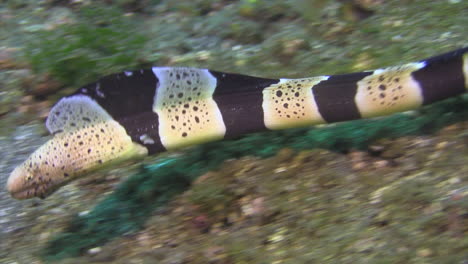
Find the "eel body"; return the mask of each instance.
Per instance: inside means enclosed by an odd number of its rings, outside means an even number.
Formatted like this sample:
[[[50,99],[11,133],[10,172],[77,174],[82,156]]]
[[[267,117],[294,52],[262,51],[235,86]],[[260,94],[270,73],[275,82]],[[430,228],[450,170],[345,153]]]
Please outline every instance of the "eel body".
[[[381,116],[412,109],[467,92],[468,82],[468,46],[461,49],[421,61],[376,70],[340,75],[321,76],[297,79],[271,79],[192,68],[155,67],[148,69],[125,72],[108,76],[79,89],[73,94],[63,98],[53,107],[46,122],[47,129],[54,136],[38,149],[12,172],[7,184],[7,189],[15,199],[24,199],[35,197],[45,197],[64,184],[91,171],[113,163],[195,144],[228,138],[234,138],[248,133]]]

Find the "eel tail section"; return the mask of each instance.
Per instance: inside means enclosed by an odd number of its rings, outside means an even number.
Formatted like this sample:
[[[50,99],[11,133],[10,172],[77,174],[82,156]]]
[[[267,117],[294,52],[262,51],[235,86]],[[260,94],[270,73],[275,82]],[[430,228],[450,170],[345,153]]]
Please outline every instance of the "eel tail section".
[[[63,98],[53,107],[46,122],[46,126],[53,137],[38,149],[12,172],[7,184],[7,189],[14,198],[21,199],[36,197],[45,197],[64,184],[91,171],[122,161],[195,144],[227,138],[234,138],[248,133],[381,116],[412,109],[467,92],[468,82],[468,46],[442,55],[417,62],[375,70],[341,75],[320,76],[296,79],[270,79],[213,71],[205,69],[161,67],[125,72],[104,77],[98,81],[80,88],[73,94]]]

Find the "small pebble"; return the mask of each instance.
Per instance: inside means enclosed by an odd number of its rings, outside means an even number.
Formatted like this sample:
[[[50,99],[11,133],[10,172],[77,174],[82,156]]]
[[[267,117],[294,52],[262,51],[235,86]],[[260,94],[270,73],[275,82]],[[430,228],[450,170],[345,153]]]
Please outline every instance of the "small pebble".
[[[90,254],[94,254],[92,255],[100,253],[102,249],[99,247],[94,247],[96,248],[92,248],[88,250],[89,255]]]
[[[423,249],[421,249],[417,251],[417,255],[420,257],[428,257],[432,255],[433,254],[432,250],[425,248]]]

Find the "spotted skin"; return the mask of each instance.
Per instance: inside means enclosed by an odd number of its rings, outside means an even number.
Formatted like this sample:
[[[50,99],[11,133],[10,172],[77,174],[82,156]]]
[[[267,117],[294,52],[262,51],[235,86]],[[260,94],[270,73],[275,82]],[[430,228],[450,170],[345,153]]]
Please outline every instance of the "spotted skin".
[[[264,121],[267,128],[272,130],[316,124],[320,123],[324,123],[324,121],[318,110],[318,108],[312,93],[312,87],[324,80],[328,80],[328,76],[319,76],[321,77],[297,79],[281,79],[279,83],[273,85],[263,90],[263,103]]]
[[[418,83],[411,75],[411,73],[424,67],[424,63],[413,63],[400,66],[376,70],[370,75],[358,82],[358,88],[355,100],[362,118],[366,118],[384,115],[416,108],[422,105],[423,101],[421,89]]]
[[[9,179],[8,188],[15,198],[20,199],[35,196],[44,197],[63,184],[102,166],[139,156],[147,155],[147,149],[132,141],[122,126],[108,115],[98,104],[88,97],[84,96],[74,96],[74,97],[62,99],[51,112],[46,124],[50,132],[55,136],[39,148],[22,164],[15,169]]]
[[[161,67],[125,72],[104,77],[94,83],[82,87],[73,94],[62,99],[53,107],[45,125],[53,137],[14,170],[8,179],[7,188],[14,198],[21,199],[46,196],[64,184],[89,172],[117,162],[190,145],[227,138],[239,137],[247,133],[324,123],[330,123],[385,115],[411,109],[465,93],[468,86],[468,47],[417,62],[370,71],[346,74],[297,79],[271,79],[219,72],[202,69]]]
[[[155,103],[153,109],[159,116],[159,133],[162,143],[166,149],[172,149],[185,146],[223,138],[226,131],[222,116],[216,103],[212,98],[216,85],[216,79],[210,74],[208,70],[181,68],[152,68],[160,83],[155,98]]]

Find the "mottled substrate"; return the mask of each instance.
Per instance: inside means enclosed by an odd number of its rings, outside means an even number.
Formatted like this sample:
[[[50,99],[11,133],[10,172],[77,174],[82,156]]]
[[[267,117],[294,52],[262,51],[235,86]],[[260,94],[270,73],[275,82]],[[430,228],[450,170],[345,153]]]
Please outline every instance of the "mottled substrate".
[[[460,189],[468,174],[468,170],[458,165],[467,163],[466,135],[459,133],[468,127],[466,122],[441,131],[442,136],[438,138],[424,137],[405,137],[392,142],[384,141],[377,144],[384,146],[383,156],[374,156],[361,152],[353,152],[348,156],[321,150],[304,151],[296,153],[285,148],[272,158],[263,160],[247,157],[226,162],[219,171],[204,174],[189,191],[171,203],[166,210],[155,215],[145,223],[145,229],[133,235],[113,241],[105,246],[92,249],[82,261],[92,263],[116,261],[120,263],[221,263],[462,263],[466,255],[466,190]],[[394,158],[384,158],[387,151]]]
[[[259,263],[266,253],[271,258],[268,263],[283,259],[297,263],[331,258],[350,261],[365,258],[372,260],[382,259],[391,263],[422,257],[449,263],[455,260],[462,261],[466,209],[463,204],[468,198],[462,187],[468,174],[465,164],[468,157],[466,123],[461,123],[444,129],[439,138],[421,137],[400,138],[395,141],[383,140],[368,146],[377,139],[430,132],[457,121],[468,119],[468,96],[432,105],[412,114],[401,114],[375,120],[362,120],[313,129],[301,129],[252,135],[236,141],[229,141],[192,148],[180,157],[167,158],[156,165],[150,165],[124,183],[113,193],[86,215],[73,219],[65,232],[52,239],[45,250],[45,259],[54,260],[77,255],[99,246],[116,236],[146,227],[123,243],[121,239],[104,247],[101,254],[94,253],[92,258],[111,260],[115,257],[130,258],[152,258],[172,263],[173,252],[193,252],[182,257],[189,262],[205,263],[216,257],[234,262]],[[148,220],[154,209],[170,200],[174,195],[187,189],[191,181],[203,173],[190,190],[170,205],[163,214],[159,213]],[[352,151],[345,155],[315,148],[326,148],[334,151],[347,152],[352,149],[367,149],[366,152]],[[136,252],[127,252],[128,243],[135,243]],[[264,157],[275,156],[263,160],[249,155]],[[220,162],[233,159],[219,167]]]

